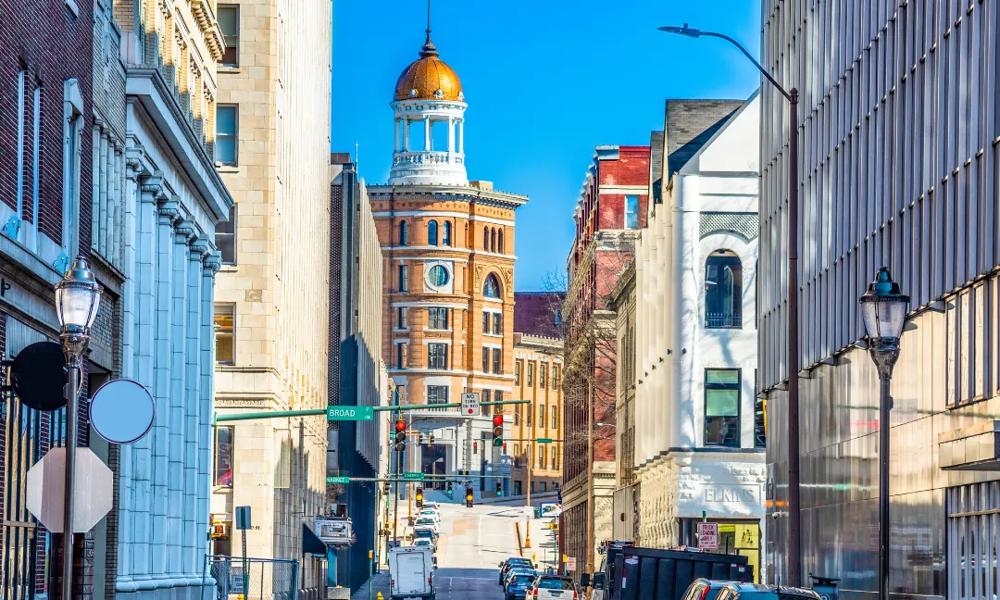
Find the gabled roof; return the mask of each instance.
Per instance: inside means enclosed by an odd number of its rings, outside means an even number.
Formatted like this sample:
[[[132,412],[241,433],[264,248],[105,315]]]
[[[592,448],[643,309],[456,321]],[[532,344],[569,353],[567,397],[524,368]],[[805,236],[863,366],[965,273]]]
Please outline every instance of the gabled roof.
[[[666,176],[668,182],[673,174],[682,168],[715,134],[744,103],[743,100],[695,99],[673,100],[667,99],[665,110],[665,134],[668,157],[668,166]]]

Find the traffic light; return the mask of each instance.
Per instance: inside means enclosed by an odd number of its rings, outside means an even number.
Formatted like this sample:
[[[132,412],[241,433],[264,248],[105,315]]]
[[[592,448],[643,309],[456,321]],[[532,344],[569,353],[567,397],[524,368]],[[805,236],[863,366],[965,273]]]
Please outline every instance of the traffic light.
[[[416,504],[418,508],[422,508],[424,500],[423,488],[419,487],[416,488],[415,497]]]
[[[401,452],[405,450],[406,443],[407,427],[405,420],[401,419],[397,419],[395,426],[395,437],[394,446],[396,451]]]
[[[474,493],[472,487],[466,487],[465,498],[466,506],[470,508],[474,506]]]
[[[497,414],[493,416],[493,446],[498,448],[503,446],[503,429],[504,419],[502,414]]]
[[[496,485],[496,495],[499,497],[503,496],[503,486],[502,481],[497,480]]]
[[[451,481],[447,481],[446,484],[446,491],[449,495],[452,494],[453,490],[453,485]]]

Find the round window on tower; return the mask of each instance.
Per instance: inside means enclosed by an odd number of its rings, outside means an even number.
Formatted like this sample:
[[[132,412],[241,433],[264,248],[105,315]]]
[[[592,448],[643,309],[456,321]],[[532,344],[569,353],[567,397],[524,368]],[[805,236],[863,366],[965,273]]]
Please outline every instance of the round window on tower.
[[[450,274],[447,268],[443,265],[437,264],[430,268],[427,273],[427,282],[433,287],[439,288],[447,285],[450,280]]]

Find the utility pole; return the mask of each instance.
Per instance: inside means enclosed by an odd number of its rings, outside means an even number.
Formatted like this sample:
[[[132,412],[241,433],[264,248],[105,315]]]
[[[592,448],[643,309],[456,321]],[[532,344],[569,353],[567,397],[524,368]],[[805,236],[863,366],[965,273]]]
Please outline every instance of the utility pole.
[[[530,521],[532,517],[532,504],[531,500],[532,486],[532,470],[534,459],[534,444],[529,442],[528,447],[527,483],[526,501],[526,505],[529,511],[525,521],[525,539],[524,548],[531,548],[530,527]]]

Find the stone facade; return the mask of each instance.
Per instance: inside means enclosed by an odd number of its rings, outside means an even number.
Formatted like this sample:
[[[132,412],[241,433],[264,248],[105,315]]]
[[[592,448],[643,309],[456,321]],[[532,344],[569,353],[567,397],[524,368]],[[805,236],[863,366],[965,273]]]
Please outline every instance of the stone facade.
[[[325,408],[328,394],[330,185],[329,172],[331,7],[329,3],[244,0],[217,6],[226,15],[230,48],[224,65],[219,66],[217,106],[226,115],[227,143],[215,145],[218,170],[237,202],[226,229],[233,230],[232,245],[216,284],[218,325],[232,328],[231,353],[216,365],[216,405],[220,416],[248,412]],[[232,422],[233,473],[213,481],[212,520],[231,523],[235,506],[250,505],[255,525],[247,540],[258,556],[302,560],[300,585],[306,598],[318,596],[326,579],[322,559],[303,555],[302,526],[313,517],[326,513],[325,492],[327,424],[322,416]],[[218,540],[215,551],[224,554],[237,551],[230,540]]]

